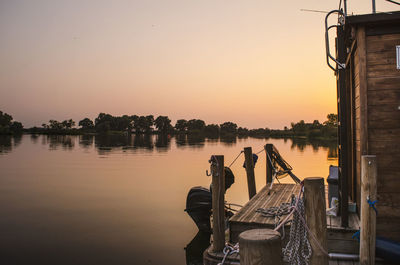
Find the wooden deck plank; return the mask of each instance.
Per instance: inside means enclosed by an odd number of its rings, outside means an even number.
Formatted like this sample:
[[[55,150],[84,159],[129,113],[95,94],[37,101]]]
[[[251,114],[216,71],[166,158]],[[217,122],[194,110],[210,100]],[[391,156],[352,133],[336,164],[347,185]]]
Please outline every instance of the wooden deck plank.
[[[264,217],[259,213],[255,211],[260,208],[265,209],[271,207],[278,206],[282,203],[286,202],[290,202],[292,194],[297,194],[301,186],[293,184],[275,184],[272,188],[268,196],[269,186],[266,186],[258,193],[237,213],[230,219],[230,223],[256,224],[267,225],[275,225],[275,219],[270,217]]]

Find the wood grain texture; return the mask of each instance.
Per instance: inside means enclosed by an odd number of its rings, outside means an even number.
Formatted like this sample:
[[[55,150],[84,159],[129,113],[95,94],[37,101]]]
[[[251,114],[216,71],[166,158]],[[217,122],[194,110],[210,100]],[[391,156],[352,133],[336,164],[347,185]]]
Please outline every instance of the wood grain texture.
[[[222,251],[225,246],[225,215],[224,200],[225,186],[224,163],[224,156],[218,155],[219,156],[214,156],[218,163],[211,165],[213,166],[212,185],[212,199],[213,221],[213,242],[212,244],[214,252],[218,252]]]
[[[327,226],[326,209],[325,198],[324,179],[320,177],[309,177],[304,180],[304,197],[305,209],[306,221],[311,233],[315,235],[319,241],[318,243],[309,235],[309,239],[312,249],[312,255],[310,259],[310,265],[324,265],[328,264],[328,256],[319,248],[318,244],[320,245],[326,250],[328,249],[327,242]]]
[[[240,258],[240,265],[260,265],[271,264],[282,265],[283,263],[282,249],[281,238],[280,233],[275,231],[271,229],[252,229],[244,232],[240,234],[239,238]]]
[[[375,252],[376,230],[376,214],[372,207],[368,204],[367,199],[373,201],[377,199],[377,156],[362,156],[361,169],[361,176],[362,180],[361,191],[361,218],[360,241],[360,265],[375,265]]]
[[[267,184],[272,182],[272,166],[268,157],[268,154],[271,157],[273,146],[272,144],[267,144],[265,145],[266,159],[266,182]]]
[[[363,155],[368,154],[368,112],[367,89],[367,52],[365,31],[365,27],[362,26],[357,29],[356,37],[357,39],[357,47],[358,57],[357,55],[359,65],[358,66],[359,76],[360,82],[359,86],[360,100],[360,121],[359,119],[360,129],[361,153]]]
[[[245,147],[244,150],[245,162],[247,179],[248,187],[249,200],[250,199],[256,194],[256,186],[255,179],[254,166],[252,148],[250,147]]]

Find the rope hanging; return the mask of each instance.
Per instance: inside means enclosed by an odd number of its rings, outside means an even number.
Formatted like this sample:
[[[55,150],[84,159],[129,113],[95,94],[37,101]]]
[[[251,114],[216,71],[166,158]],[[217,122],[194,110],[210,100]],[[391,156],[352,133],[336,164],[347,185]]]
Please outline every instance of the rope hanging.
[[[290,237],[289,241],[286,246],[283,250],[284,257],[287,262],[292,265],[307,265],[311,256],[312,252],[310,243],[308,239],[308,233],[305,224],[301,223],[305,216],[304,204],[303,199],[299,199],[296,207],[294,212],[290,230]]]

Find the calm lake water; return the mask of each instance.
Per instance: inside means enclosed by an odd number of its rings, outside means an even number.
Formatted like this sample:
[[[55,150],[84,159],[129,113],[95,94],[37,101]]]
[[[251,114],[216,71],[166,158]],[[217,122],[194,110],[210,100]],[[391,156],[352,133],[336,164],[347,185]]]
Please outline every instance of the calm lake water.
[[[200,185],[208,188],[211,178],[204,173],[209,167],[208,160],[212,154],[225,155],[225,165],[229,165],[244,147],[251,146],[254,153],[260,151],[266,143],[274,144],[288,163],[294,168],[293,172],[300,178],[311,176],[327,177],[330,165],[337,165],[335,143],[310,143],[279,139],[210,139],[199,137],[117,136],[102,137],[98,136],[43,136],[25,135],[17,138],[0,136],[0,264],[176,264],[196,264],[196,260],[201,258],[202,251],[209,239],[207,235],[197,234],[197,227],[188,215],[184,212],[187,193],[191,187]],[[235,182],[226,195],[226,201],[243,205],[248,199],[246,178],[242,154],[231,168],[235,176]],[[261,152],[255,168],[257,191],[265,185],[265,153]],[[283,182],[291,182],[287,177]]]

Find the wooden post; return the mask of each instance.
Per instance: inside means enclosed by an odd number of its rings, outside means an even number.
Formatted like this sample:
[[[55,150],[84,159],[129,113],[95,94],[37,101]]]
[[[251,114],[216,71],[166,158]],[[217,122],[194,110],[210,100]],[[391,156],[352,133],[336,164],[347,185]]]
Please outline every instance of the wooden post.
[[[304,180],[304,197],[305,209],[306,221],[311,233],[315,236],[319,243],[326,252],[327,250],[327,232],[326,211],[325,196],[324,179],[320,177],[309,177]],[[310,259],[310,265],[328,265],[328,256],[321,249],[316,241],[312,237],[312,235],[308,235],[312,250],[312,255]]]
[[[272,160],[271,153],[272,155],[273,145],[271,144],[267,144],[265,145],[266,157],[266,182],[267,184],[272,182],[272,165],[270,159],[271,158]]]
[[[244,150],[245,162],[247,178],[248,186],[249,199],[251,199],[256,193],[255,175],[254,172],[254,163],[253,159],[252,148],[250,147],[245,147]]]
[[[376,213],[374,209],[368,204],[367,199],[373,201],[377,199],[377,160],[375,155],[363,155],[361,158],[361,208],[360,217],[361,221],[360,236],[360,265],[375,265],[375,254],[376,232]]]
[[[270,264],[283,265],[282,249],[280,233],[276,231],[269,229],[254,229],[243,232],[239,235],[240,263],[242,265],[259,265]]]
[[[224,156],[218,155],[211,158],[216,160],[216,162],[212,162],[212,199],[213,221],[213,248],[212,248],[214,252],[221,252],[225,246],[225,218],[224,199],[225,187],[224,164]]]
[[[351,111],[346,105],[347,101],[346,92],[346,69],[340,68],[337,72],[337,94],[338,100],[337,100],[339,123],[338,129],[339,167],[340,167],[339,174],[339,213],[341,217],[341,227],[348,227],[348,179],[347,181],[349,171],[348,170],[349,165],[348,162],[349,151],[348,138],[348,132],[347,128],[348,124],[348,115]],[[346,62],[346,56],[345,35],[343,27],[337,27],[337,38],[336,45],[337,57],[340,62]]]

